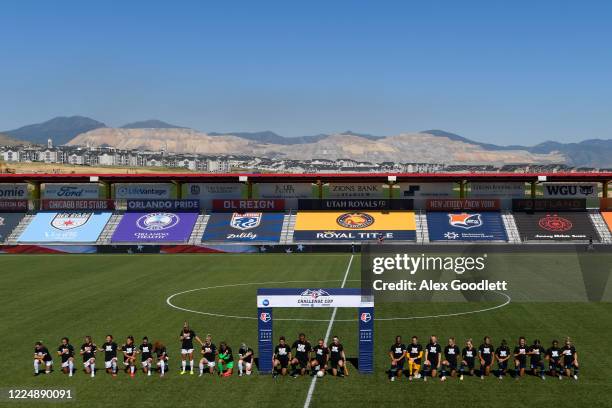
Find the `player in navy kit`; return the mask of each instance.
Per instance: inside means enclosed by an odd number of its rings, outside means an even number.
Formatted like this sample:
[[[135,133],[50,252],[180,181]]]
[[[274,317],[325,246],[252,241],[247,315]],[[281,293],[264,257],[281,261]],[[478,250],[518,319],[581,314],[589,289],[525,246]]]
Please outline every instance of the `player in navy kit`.
[[[153,363],[153,348],[152,344],[148,342],[148,337],[144,336],[142,340],[142,344],[139,347],[139,352],[141,356],[141,363],[143,371],[148,375],[146,376],[151,376],[152,369]]]
[[[514,348],[515,370],[516,378],[522,377],[525,375],[525,371],[527,366],[527,357],[529,350],[526,341],[525,337],[520,336],[518,345]]]
[[[407,349],[406,345],[402,343],[401,336],[397,335],[395,339],[395,343],[391,346],[388,354],[391,361],[391,365],[389,371],[389,377],[390,381],[395,381],[395,378],[401,378],[405,363],[406,359],[406,353]]]
[[[279,374],[283,375],[283,376],[287,375],[288,366],[291,359],[291,349],[287,343],[284,336],[279,337],[279,344],[275,347],[273,357],[273,366],[275,369],[273,376],[275,377]]]
[[[479,347],[478,352],[480,363],[480,374],[482,380],[484,377],[489,375],[494,362],[494,348],[491,342],[491,338],[489,336],[485,336],[483,342]]]
[[[442,373],[441,380],[445,381],[448,374],[452,377],[456,377],[458,366],[458,358],[460,357],[461,351],[457,345],[456,346],[455,338],[451,337],[448,341],[448,345],[444,349],[444,357],[445,359],[442,363]]]
[[[74,347],[69,343],[69,339],[67,337],[63,337],[59,346],[57,352],[61,359],[61,368],[63,372],[68,374],[71,378],[73,376],[74,368]]]
[[[497,361],[498,365],[498,370],[497,374],[500,381],[506,375],[508,368],[508,363],[511,356],[510,349],[507,344],[507,340],[503,339],[500,346],[495,350],[494,356]]]
[[[181,375],[186,374],[186,368],[187,358],[189,358],[190,370],[190,375],[194,375],[193,353],[194,349],[193,340],[197,340],[203,346],[203,342],[189,326],[187,321],[185,320],[183,328],[179,336],[181,343],[181,354],[182,362],[181,360],[182,368]]]
[[[327,364],[329,352],[329,348],[325,345],[324,341],[321,337],[315,346],[312,351],[313,353],[313,357],[310,362],[311,370],[311,375],[314,375],[318,372],[322,372],[324,376],[327,369]]]
[[[545,372],[544,363],[542,359],[542,355],[545,354],[544,348],[541,344],[540,340],[535,339],[533,345],[529,347],[528,352],[530,359],[530,366],[533,376],[539,375],[544,381],[546,379]]]
[[[41,342],[36,342],[34,349],[34,374],[35,376],[39,375],[39,371],[41,365],[45,367],[45,374],[50,374],[53,363],[53,359],[50,354],[47,347]]]
[[[578,380],[579,365],[578,362],[578,355],[576,350],[569,337],[566,338],[564,347],[561,350],[563,357],[563,367],[565,371],[565,375],[570,378],[571,374],[571,370],[573,369],[573,379]]]
[[[118,346],[116,342],[114,342],[112,335],[107,335],[105,343],[103,343],[101,348],[104,352],[105,360],[105,368],[106,372],[112,374],[112,376],[116,376],[118,371],[117,360],[117,352]]]
[[[468,339],[465,346],[462,351],[462,360],[460,370],[460,380],[463,380],[466,368],[469,374],[473,377],[475,368],[475,359],[478,352],[473,345],[472,339]]]
[[[95,355],[97,351],[97,347],[92,341],[91,336],[85,336],[85,340],[81,347],[80,352],[83,358],[83,362],[86,373],[90,374],[92,378],[95,376]]]
[[[548,362],[550,374],[552,376],[557,376],[560,380],[562,379],[561,372],[561,366],[560,362],[561,356],[561,350],[558,346],[558,341],[553,339],[551,347],[547,349],[545,357]]]
[[[442,348],[438,341],[437,336],[433,335],[430,338],[430,342],[426,345],[425,350],[425,366],[424,381],[428,381],[427,380],[428,373],[432,378],[437,378],[437,373],[440,368],[441,362],[440,356],[442,352]]]

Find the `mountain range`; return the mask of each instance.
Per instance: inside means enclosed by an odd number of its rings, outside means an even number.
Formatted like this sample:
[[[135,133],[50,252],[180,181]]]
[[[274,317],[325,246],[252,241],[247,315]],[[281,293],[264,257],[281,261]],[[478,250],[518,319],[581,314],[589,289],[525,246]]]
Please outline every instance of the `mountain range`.
[[[501,164],[510,163],[563,163],[575,166],[602,167],[612,167],[612,139],[590,139],[575,143],[563,143],[548,141],[532,146],[513,145],[503,146],[475,141],[459,135],[441,130],[428,130],[416,133],[403,133],[398,135],[382,136],[359,133],[348,130],[343,132],[295,137],[284,137],[271,131],[251,132],[203,132],[154,119],[132,122],[117,128],[110,127],[99,121],[84,116],[56,117],[48,121],[2,132],[5,136],[0,136],[0,144],[14,144],[24,141],[44,145],[50,137],[55,144],[102,146],[106,145],[124,148],[155,150],[165,149],[170,152],[186,153],[251,155],[275,158],[298,159],[326,158],[330,159],[349,158],[357,160],[376,162],[390,161],[399,162],[440,162],[443,156],[447,163]]]

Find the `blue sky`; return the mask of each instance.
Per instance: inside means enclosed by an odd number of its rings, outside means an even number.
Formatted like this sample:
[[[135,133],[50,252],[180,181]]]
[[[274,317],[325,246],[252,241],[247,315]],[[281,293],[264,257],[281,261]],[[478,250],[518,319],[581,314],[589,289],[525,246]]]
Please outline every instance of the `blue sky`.
[[[484,142],[533,144],[545,140],[574,141],[590,138],[612,138],[612,1],[357,1],[215,1],[117,2],[7,0],[0,3],[0,129],[9,129],[63,115],[87,115],[113,126],[153,117],[206,131],[253,131],[270,129],[288,137],[346,130],[385,135],[435,128],[447,130]]]

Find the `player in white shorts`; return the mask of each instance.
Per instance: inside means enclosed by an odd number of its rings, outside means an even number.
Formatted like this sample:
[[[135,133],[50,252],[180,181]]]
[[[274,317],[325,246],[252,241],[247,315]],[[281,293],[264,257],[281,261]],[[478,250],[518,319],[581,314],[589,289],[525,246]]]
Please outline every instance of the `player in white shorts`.
[[[185,320],[183,328],[178,338],[181,340],[181,348],[182,368],[181,375],[186,374],[186,368],[187,358],[189,358],[190,366],[190,374],[193,375],[194,374],[193,353],[194,350],[193,341],[195,339],[202,345],[204,344],[194,331],[190,329],[187,321]]]
[[[36,342],[34,350],[34,375],[39,375],[39,370],[41,365],[45,365],[45,374],[50,374],[53,363],[53,360],[46,346],[44,346],[42,342]]]
[[[70,377],[73,376],[74,366],[74,347],[69,343],[69,339],[67,337],[63,337],[59,346],[57,352],[61,359],[61,367],[63,372],[68,374]]]
[[[105,343],[102,344],[101,349],[104,353],[105,362],[105,366],[106,372],[111,374],[114,378],[117,374],[118,369],[117,364],[117,353],[118,347],[117,343],[113,341],[113,336],[109,334],[106,336]]]
[[[165,374],[167,365],[168,357],[165,345],[159,341],[155,341],[153,348],[153,352],[155,355],[157,360],[156,364],[160,373],[160,377],[163,377]]]
[[[149,342],[146,336],[142,340],[142,344],[138,347],[141,355],[141,364],[144,372],[149,376],[151,375],[152,364],[153,362],[152,350],[152,346]]]
[[[241,376],[245,373],[250,376],[252,372],[252,366],[254,354],[253,350],[246,345],[246,343],[242,343],[240,348],[238,352],[239,354],[238,369],[239,367],[239,376]]]
[[[210,374],[214,374],[214,369],[216,365],[216,357],[217,353],[215,344],[212,341],[212,335],[208,334],[202,347],[201,353],[203,357],[201,359],[199,365],[199,369],[200,371],[199,376],[202,376],[204,372],[204,368],[207,367]]]
[[[135,375],[135,368],[136,354],[138,353],[138,349],[134,343],[134,339],[133,336],[128,336],[126,339],[126,343],[120,347],[124,356],[124,364],[127,371],[129,368],[129,374],[132,379]]]
[[[91,336],[85,336],[84,342],[80,349],[80,354],[82,355],[84,368],[87,374],[90,374],[92,378],[95,376],[95,354],[97,351],[97,347],[92,341]]]

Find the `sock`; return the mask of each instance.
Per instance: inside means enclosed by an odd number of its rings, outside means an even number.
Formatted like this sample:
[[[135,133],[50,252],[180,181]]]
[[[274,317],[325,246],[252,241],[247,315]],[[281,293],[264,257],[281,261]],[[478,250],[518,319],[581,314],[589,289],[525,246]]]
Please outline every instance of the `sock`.
[[[135,366],[131,365],[130,368],[130,373],[133,373],[131,374],[135,373]]]
[[[204,365],[205,364],[201,363],[199,365],[200,374],[202,374],[204,370]]]
[[[117,362],[114,360],[112,360],[111,365],[111,369],[112,373],[117,373]]]
[[[161,374],[164,374],[165,372],[165,361],[163,360],[160,361]]]
[[[182,360],[182,371],[185,371],[186,369],[186,360]]]
[[[151,376],[151,370],[149,366],[147,366],[147,376]]]
[[[51,366],[49,365],[45,365],[45,373],[47,374],[51,372],[50,369],[51,371]]]
[[[243,362],[241,361],[238,362],[239,373],[242,374],[243,372]]]
[[[34,360],[34,370],[37,375],[39,372],[39,360]]]
[[[577,376],[579,372],[579,368],[574,368],[574,375],[575,375]]]
[[[69,361],[68,365],[69,369],[69,375],[71,376],[73,375],[74,365],[73,361]]]
[[[91,363],[93,364],[90,364],[91,376],[92,377],[96,376],[95,375],[95,363]]]
[[[193,372],[194,370],[193,360],[190,360],[190,371]]]

